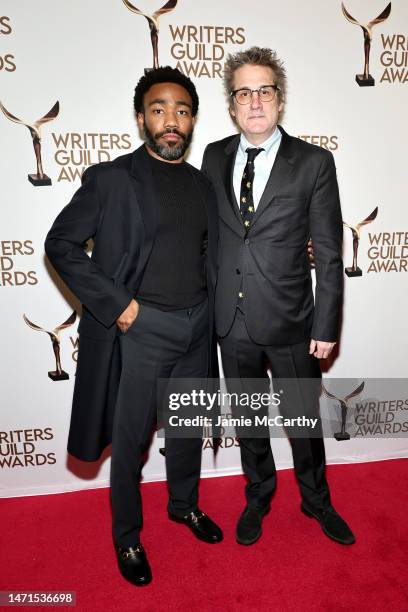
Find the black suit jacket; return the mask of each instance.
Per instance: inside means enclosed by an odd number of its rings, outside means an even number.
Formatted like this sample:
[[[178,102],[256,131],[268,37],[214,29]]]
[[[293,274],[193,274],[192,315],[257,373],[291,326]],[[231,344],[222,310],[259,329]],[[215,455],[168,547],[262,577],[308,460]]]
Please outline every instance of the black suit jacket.
[[[111,439],[115,403],[121,369],[118,337],[121,333],[115,321],[137,293],[155,238],[158,222],[152,182],[151,168],[146,148],[142,146],[131,154],[124,155],[111,162],[104,162],[88,168],[83,175],[82,185],[69,203],[57,217],[46,238],[45,249],[49,260],[68,286],[84,305],[78,330],[80,338],[68,447],[70,453],[83,460],[96,460]],[[208,216],[208,237],[206,267],[210,310],[209,337],[211,359],[209,375],[215,376],[217,372],[216,343],[214,339],[213,311],[218,233],[217,206],[214,191],[208,179],[191,165],[186,164],[196,185],[197,197],[204,200]],[[85,253],[84,246],[91,237],[94,244],[91,258]]]
[[[202,169],[212,181],[217,195],[220,223],[218,274],[216,293],[216,325],[219,336],[226,336],[234,319],[238,292],[243,281],[246,323],[251,339],[260,344],[292,344],[311,337],[323,341],[335,341],[338,335],[343,286],[342,249],[343,228],[335,166],[332,154],[326,150],[290,136],[280,127],[282,139],[270,176],[248,232],[244,229],[233,189],[233,169],[240,136],[236,135],[208,145],[204,153]],[[316,266],[316,291],[313,299],[311,272],[307,254],[307,241],[312,236]]]

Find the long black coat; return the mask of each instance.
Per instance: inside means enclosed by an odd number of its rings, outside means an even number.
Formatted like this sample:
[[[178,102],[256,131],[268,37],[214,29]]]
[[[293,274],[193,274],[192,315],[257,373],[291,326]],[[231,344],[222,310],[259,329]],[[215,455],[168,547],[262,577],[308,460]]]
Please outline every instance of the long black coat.
[[[83,175],[82,185],[56,219],[46,238],[45,250],[50,261],[67,285],[83,304],[83,311],[78,330],[80,336],[77,368],[68,445],[68,451],[79,459],[90,461],[98,459],[104,449],[111,441],[115,405],[121,368],[118,337],[120,333],[115,321],[137,293],[155,239],[158,221],[148,154],[142,145],[132,153],[88,168]],[[211,359],[209,375],[214,376],[217,372],[216,343],[214,339],[213,312],[218,234],[217,206],[214,192],[208,179],[191,165],[186,164],[196,185],[197,197],[204,200],[208,214],[207,281],[210,308],[209,337]],[[88,256],[83,248],[91,237],[94,243],[92,257]]]
[[[283,137],[266,186],[248,232],[243,225],[233,187],[233,166],[241,136],[237,135],[209,144],[204,153],[202,169],[212,182],[217,194],[220,224],[219,247],[219,264],[215,308],[216,329],[220,336],[225,336],[233,324],[238,293],[242,282],[245,296],[245,314],[248,333],[257,344],[293,344],[311,338],[324,341],[334,341],[338,338],[343,289],[342,247],[343,227],[334,159],[329,151],[290,136],[279,126]],[[307,243],[312,236],[316,268],[316,289],[313,297],[310,266],[307,254]]]

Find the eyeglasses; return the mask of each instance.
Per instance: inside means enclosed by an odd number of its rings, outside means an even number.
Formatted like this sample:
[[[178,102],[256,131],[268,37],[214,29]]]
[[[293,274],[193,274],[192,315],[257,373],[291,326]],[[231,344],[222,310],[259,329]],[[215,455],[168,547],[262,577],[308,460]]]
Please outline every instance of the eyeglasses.
[[[272,101],[275,97],[277,91],[281,91],[280,87],[276,85],[264,85],[256,89],[252,90],[249,88],[243,88],[235,90],[230,93],[230,96],[234,98],[236,102],[242,105],[245,105],[250,103],[255,92],[257,93],[261,102],[268,102]]]

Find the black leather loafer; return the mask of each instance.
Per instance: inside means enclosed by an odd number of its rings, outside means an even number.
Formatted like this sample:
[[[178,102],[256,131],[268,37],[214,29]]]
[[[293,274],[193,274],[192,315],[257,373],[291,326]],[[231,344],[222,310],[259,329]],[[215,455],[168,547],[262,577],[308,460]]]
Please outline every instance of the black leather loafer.
[[[125,548],[121,547],[117,547],[117,556],[119,568],[124,578],[135,586],[144,586],[150,583],[152,579],[151,569],[147,559],[147,557],[142,545],[140,543],[138,546]]]
[[[256,542],[262,534],[262,522],[263,518],[269,511],[271,507],[268,506],[264,508],[254,507],[249,507],[247,506],[241,515],[238,521],[236,531],[236,540],[239,544],[246,545],[250,545]]]
[[[322,511],[314,510],[308,507],[302,502],[301,507],[301,511],[307,516],[315,518],[320,524],[324,533],[330,538],[335,541],[342,544],[349,545],[355,543],[355,536],[342,517],[336,512],[332,506]]]
[[[191,512],[185,516],[181,517],[168,513],[169,519],[176,522],[185,524],[199,540],[209,543],[217,543],[223,541],[223,534],[221,530],[205,513],[198,509],[195,511]]]

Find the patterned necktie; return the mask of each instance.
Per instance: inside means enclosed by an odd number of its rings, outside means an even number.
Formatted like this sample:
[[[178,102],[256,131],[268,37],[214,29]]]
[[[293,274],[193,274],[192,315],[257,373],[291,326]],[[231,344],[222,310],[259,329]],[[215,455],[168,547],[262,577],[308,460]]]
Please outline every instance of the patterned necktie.
[[[259,153],[265,149],[262,148],[246,148],[247,158],[247,162],[243,174],[241,182],[240,199],[240,211],[244,225],[247,231],[249,230],[255,211],[253,199],[253,182],[255,173],[254,160]]]

